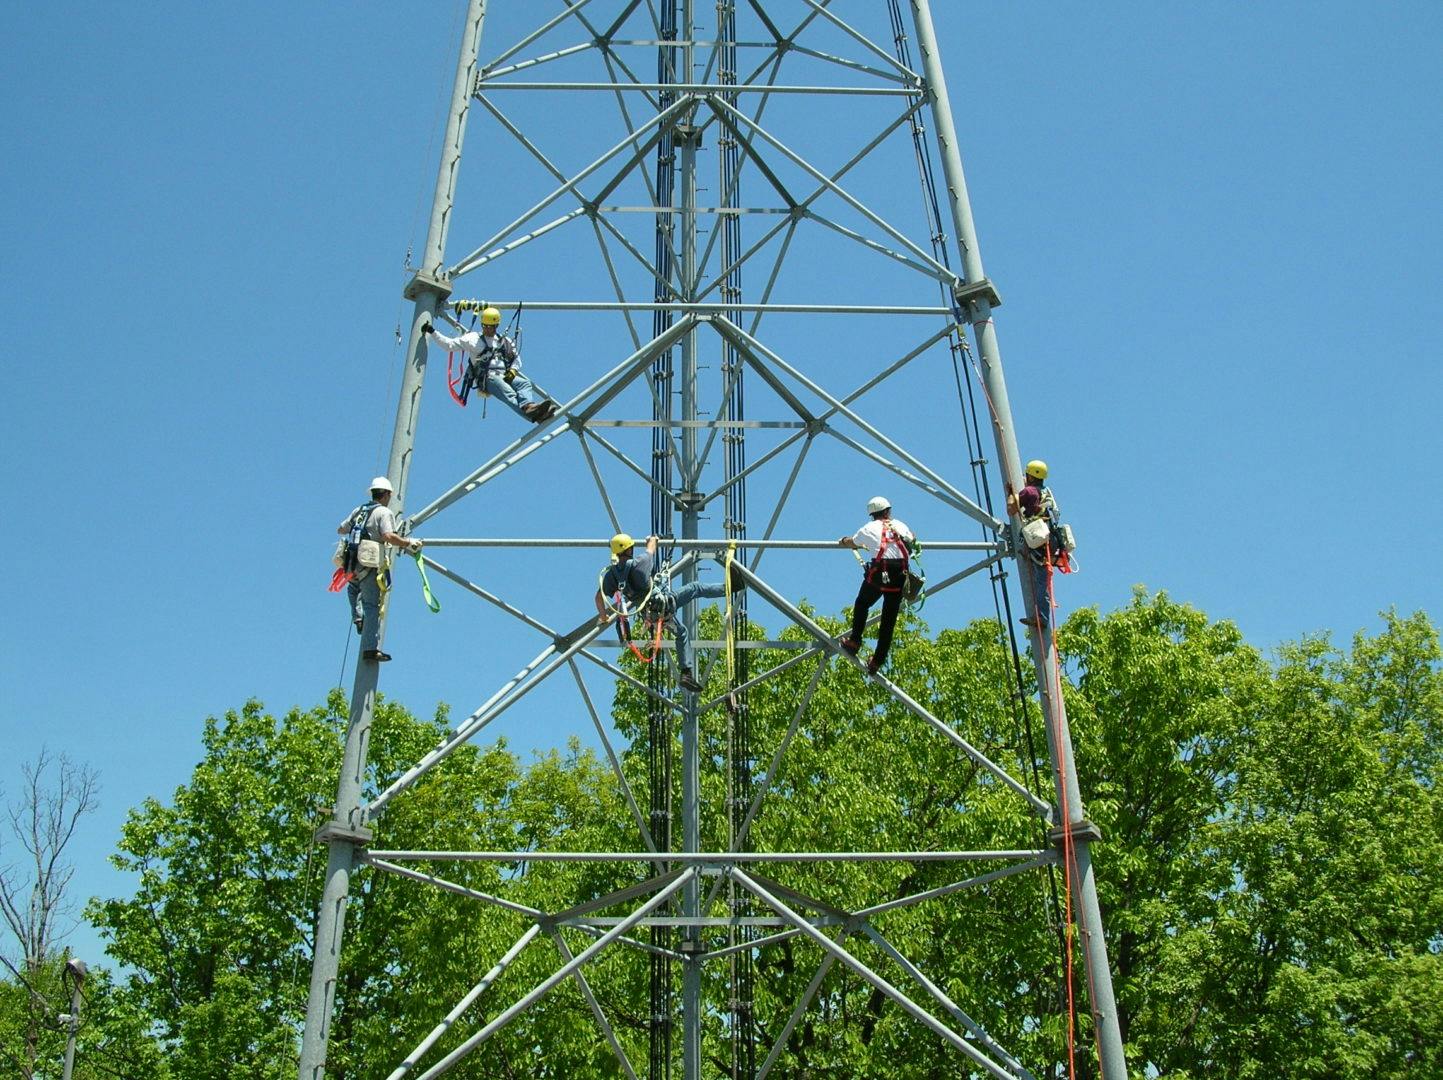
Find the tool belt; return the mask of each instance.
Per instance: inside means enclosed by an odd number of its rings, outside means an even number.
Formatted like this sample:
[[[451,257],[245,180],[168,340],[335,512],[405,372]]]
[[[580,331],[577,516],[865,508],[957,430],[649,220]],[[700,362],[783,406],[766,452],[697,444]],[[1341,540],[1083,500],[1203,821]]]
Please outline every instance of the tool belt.
[[[884,593],[895,593],[902,590],[907,579],[907,560],[899,558],[875,559],[867,565],[863,575],[866,582]]]

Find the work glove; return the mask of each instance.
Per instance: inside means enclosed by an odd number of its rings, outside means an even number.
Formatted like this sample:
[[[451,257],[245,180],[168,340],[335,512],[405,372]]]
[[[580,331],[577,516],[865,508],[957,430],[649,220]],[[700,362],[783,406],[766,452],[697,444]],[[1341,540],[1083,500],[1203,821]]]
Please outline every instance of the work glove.
[[[423,541],[418,538],[412,538],[408,540],[407,547],[408,552],[414,555],[419,553],[423,547]]]
[[[433,326],[428,322],[424,322],[420,328],[423,335],[430,335],[433,331]]]

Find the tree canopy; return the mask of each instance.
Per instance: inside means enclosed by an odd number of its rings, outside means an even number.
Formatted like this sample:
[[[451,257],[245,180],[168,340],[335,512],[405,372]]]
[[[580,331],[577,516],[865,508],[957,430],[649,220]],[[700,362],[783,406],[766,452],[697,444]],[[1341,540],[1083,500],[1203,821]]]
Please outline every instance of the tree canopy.
[[[1138,594],[1123,610],[1075,612],[1058,631],[1063,680],[1085,804],[1105,836],[1094,857],[1128,1059],[1136,1077],[1397,1077],[1443,1074],[1443,797],[1443,683],[1438,635],[1424,615],[1385,614],[1381,629],[1342,646],[1312,637],[1264,657],[1232,626],[1158,594]],[[170,801],[150,800],[131,812],[114,861],[137,876],[133,895],[93,901],[88,911],[123,971],[101,997],[145,1037],[157,1077],[291,1076],[309,972],[309,939],[325,856],[311,836],[328,816],[347,713],[338,692],[323,705],[273,717],[257,701],[205,723],[203,761]],[[1043,846],[1042,826],[1024,803],[846,665],[824,670],[756,819],[749,842],[757,850],[928,850]],[[354,878],[328,1068],[335,1077],[383,1077],[520,937],[531,916],[367,868]],[[1054,881],[1034,871],[878,916],[875,939],[853,927],[846,943],[873,969],[887,969],[889,945],[926,972],[977,1022],[1041,1076],[1059,1076],[1065,1033]],[[524,762],[503,742],[462,748],[394,803],[377,826],[377,848],[636,850],[636,827],[607,762],[578,744]],[[1006,692],[1015,670],[997,623],[984,621],[931,635],[915,621],[899,628],[891,673],[902,687],[999,764],[1053,798],[1035,702],[1022,711]],[[923,1077],[958,1074],[956,1055],[866,983],[837,964],[786,1044],[775,1075]],[[618,1066],[576,982],[565,983],[459,1065],[451,1076],[614,1077]],[[623,865],[440,863],[419,866],[457,886],[551,913],[639,880],[651,870]],[[769,866],[768,879],[841,908],[880,903],[956,880],[956,868],[922,862]],[[646,957],[614,947],[585,969],[588,986],[633,1061],[644,1063],[648,1012]],[[755,1018],[765,1049],[824,959],[816,945],[794,938],[756,953]],[[369,786],[379,791],[449,730],[444,709],[427,720],[382,701],[372,734]],[[760,779],[817,670],[802,662],[753,689],[749,704]],[[546,927],[472,1011],[490,1018],[591,939]],[[726,845],[725,716],[703,719],[704,848]],[[623,684],[613,705],[618,729],[636,739],[645,732],[645,702]],[[646,753],[638,740],[621,758],[628,782],[645,792]],[[707,1052],[725,1064],[726,1016],[707,1017]],[[470,1013],[442,1049],[476,1028]]]

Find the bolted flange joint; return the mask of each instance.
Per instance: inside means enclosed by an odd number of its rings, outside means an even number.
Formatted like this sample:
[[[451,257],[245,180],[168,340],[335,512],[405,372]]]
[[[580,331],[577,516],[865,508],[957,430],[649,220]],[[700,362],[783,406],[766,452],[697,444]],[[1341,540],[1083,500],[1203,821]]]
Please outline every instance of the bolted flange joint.
[[[953,287],[953,295],[958,304],[966,311],[969,322],[975,322],[985,317],[984,311],[1001,306],[1002,302],[1000,295],[989,278],[984,277],[972,283],[958,281]]]
[[[433,293],[437,298],[438,303],[450,296],[452,292],[451,282],[446,278],[430,274],[424,271],[417,271],[404,288],[403,295],[405,299],[415,301],[425,292]]]
[[[1099,827],[1091,821],[1085,819],[1071,824],[1070,832],[1073,843],[1092,843],[1101,842],[1103,837]],[[1061,849],[1066,831],[1061,827],[1054,827],[1047,832],[1050,844]]]

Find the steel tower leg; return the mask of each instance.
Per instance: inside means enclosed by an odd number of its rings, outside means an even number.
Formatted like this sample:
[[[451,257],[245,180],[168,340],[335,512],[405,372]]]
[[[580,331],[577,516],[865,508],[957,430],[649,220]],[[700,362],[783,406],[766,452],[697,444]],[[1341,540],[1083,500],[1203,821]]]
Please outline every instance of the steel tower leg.
[[[995,295],[987,286],[961,163],[959,145],[928,0],[910,0],[950,207],[963,262],[965,286],[985,286],[961,291],[961,307],[974,329],[985,384],[992,407],[1000,470],[1010,491],[1021,487],[1022,470],[991,309]],[[1080,797],[1064,703],[1054,684],[1055,659],[1050,636],[1033,631],[1033,657],[1058,792],[1066,824],[1074,838],[1078,890],[1077,925],[1082,936],[1091,992],[1089,996],[1096,1030],[1103,1080],[1125,1080],[1127,1071],[1090,855],[1090,832]],[[1010,525],[1019,580],[1027,581],[1019,527],[1014,517]],[[1030,588],[1022,588],[1030,622],[1036,623],[1036,607]]]
[[[361,850],[370,842],[361,796],[380,665],[358,657],[342,766],[332,820],[319,830],[315,839],[328,844],[327,870],[315,928],[312,972],[298,1070],[299,1080],[319,1080],[323,1078],[337,983],[350,878]],[[487,0],[470,0],[421,268],[404,292],[415,304],[387,471],[396,489],[393,504],[399,513],[403,510],[427,358],[421,325],[433,318],[451,290],[442,274],[443,258],[476,69]],[[381,628],[384,636],[384,607]]]

